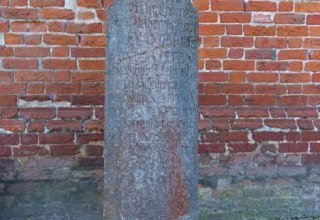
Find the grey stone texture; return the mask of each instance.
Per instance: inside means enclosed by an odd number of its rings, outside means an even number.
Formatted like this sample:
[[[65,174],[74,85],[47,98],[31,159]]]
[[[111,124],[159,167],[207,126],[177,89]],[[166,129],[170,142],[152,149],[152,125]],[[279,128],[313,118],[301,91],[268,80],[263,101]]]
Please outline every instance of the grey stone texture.
[[[197,13],[189,0],[117,0],[108,12],[107,36],[108,42],[107,55],[106,130],[105,167],[105,219],[112,220],[183,220],[197,220],[197,154],[198,68],[198,18]]]

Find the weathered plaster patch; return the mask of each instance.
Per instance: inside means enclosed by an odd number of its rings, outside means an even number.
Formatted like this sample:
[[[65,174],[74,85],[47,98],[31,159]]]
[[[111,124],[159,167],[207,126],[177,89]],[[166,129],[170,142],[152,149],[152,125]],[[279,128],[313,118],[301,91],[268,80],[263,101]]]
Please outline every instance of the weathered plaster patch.
[[[64,101],[58,102],[54,102],[50,100],[46,101],[39,101],[35,100],[31,101],[27,101],[19,99],[18,100],[18,107],[70,107],[72,103]]]
[[[5,130],[6,129],[0,128],[0,134],[9,134],[13,133],[13,132]]]

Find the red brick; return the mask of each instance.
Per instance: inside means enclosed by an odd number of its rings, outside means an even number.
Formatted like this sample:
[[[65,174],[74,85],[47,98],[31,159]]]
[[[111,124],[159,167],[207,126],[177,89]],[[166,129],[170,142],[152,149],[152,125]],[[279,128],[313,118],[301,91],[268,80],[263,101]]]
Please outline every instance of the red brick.
[[[217,70],[221,69],[222,66],[221,61],[217,60],[207,60],[205,63],[206,69],[209,70]]]
[[[289,62],[289,70],[292,71],[298,72],[302,72],[303,68],[303,62],[297,61],[293,61],[295,62]]]
[[[283,73],[279,75],[282,77],[281,78],[280,82],[285,83],[297,83],[310,82],[310,75],[306,73],[293,73],[285,74],[287,73]]]
[[[277,35],[280,36],[308,36],[308,27],[306,26],[278,26],[277,29]]]
[[[305,15],[301,14],[287,13],[289,14],[276,14],[275,17],[275,23],[278,24],[304,24],[305,20]]]
[[[72,48],[71,53],[72,56],[75,57],[105,57],[106,53],[104,48]]]
[[[298,3],[298,1],[295,5],[295,11],[298,12],[320,12],[319,3],[315,2],[308,2]]]
[[[306,143],[281,143],[279,146],[279,152],[282,153],[288,153],[303,152],[307,152],[308,150],[308,144]]]
[[[32,132],[43,132],[46,125],[46,122],[45,121],[37,120],[33,120],[29,122],[27,130],[29,133]]]
[[[272,106],[276,104],[276,100],[275,96],[269,95],[250,95],[245,97],[245,104],[251,106]]]
[[[264,132],[253,132],[253,139],[256,141],[283,141],[284,137],[284,133],[282,132],[272,132],[266,131]]]
[[[48,22],[47,27],[48,25],[48,31],[51,32],[65,32],[66,28],[66,23],[64,22],[58,21],[54,21],[52,22]]]
[[[209,94],[220,94],[222,90],[222,86],[221,85],[211,84],[206,84],[204,89],[204,93]]]
[[[50,131],[51,132],[67,132],[72,131],[76,132],[77,131],[81,131],[81,123],[80,121],[76,121],[60,120],[52,120],[47,122],[47,127]]]
[[[8,69],[37,69],[38,67],[38,60],[32,59],[27,59],[9,58],[4,58],[3,61],[3,68]]]
[[[76,94],[80,93],[80,84],[76,83],[72,83],[68,84],[64,83],[51,83],[46,85],[46,93],[49,94]]]
[[[201,113],[204,117],[217,118],[233,118],[235,117],[235,113],[234,109],[233,109],[229,107],[228,108],[224,107],[204,107],[200,108],[200,115]]]
[[[64,6],[64,0],[45,0],[47,1],[39,0],[30,0],[30,6],[35,7],[52,7],[57,6],[55,7]]]
[[[105,86],[104,83],[84,83],[86,84],[82,84],[81,88],[82,94],[104,94],[105,90]]]
[[[95,14],[93,12],[89,11],[84,11],[82,12],[78,12],[78,19],[85,20],[90,20],[95,18]]]
[[[224,144],[199,144],[198,148],[198,152],[199,154],[214,153],[223,153],[225,152],[225,148]]]
[[[17,104],[17,96],[15,95],[0,95],[0,104],[1,108],[3,106],[16,106]]]
[[[0,84],[0,94],[24,94],[26,89],[26,84],[22,83],[7,83],[5,84]]]
[[[38,154],[39,155],[47,155],[48,153],[48,152],[45,148],[41,147],[33,146],[21,146],[18,148],[13,148],[13,154],[15,157],[19,157],[34,156]]]
[[[318,38],[306,38],[304,41],[304,45],[302,45],[306,48],[312,48],[319,49],[320,47],[320,39]]]
[[[230,48],[229,53],[229,58],[234,59],[239,59],[243,57],[244,51],[243,49],[237,48]]]
[[[320,62],[309,62],[305,64],[305,71],[313,71],[315,72],[319,71],[320,66]]]
[[[203,43],[204,47],[217,47],[219,44],[219,37],[215,36],[205,36],[207,37],[203,37]]]
[[[7,131],[12,132],[21,132],[25,130],[26,124],[24,120],[0,120],[0,128],[1,128]]]
[[[222,130],[227,130],[225,131],[229,130],[229,124],[227,119],[216,119],[212,120],[212,128],[213,130],[217,130],[221,131]]]
[[[248,142],[248,134],[249,133],[240,131],[234,132],[226,131],[228,132],[220,132],[219,134],[221,143],[222,142]]]
[[[286,39],[278,38],[268,38],[263,37],[259,38],[256,38],[255,46],[258,48],[286,48],[287,46],[287,41]]]
[[[263,107],[240,107],[236,109],[236,110],[238,117],[243,118],[255,118],[268,117],[269,115],[268,109],[267,109]]]
[[[320,137],[319,132],[309,131],[306,131],[302,132],[302,138],[301,136],[302,141],[319,141],[320,139]]]
[[[276,32],[276,31],[275,27],[271,26],[272,27],[266,26],[249,26],[245,25],[244,27],[244,31],[245,35],[250,36],[274,36]]]
[[[201,12],[200,10],[199,15],[199,22],[202,23],[213,23],[217,22],[218,16],[219,15],[215,12]]]
[[[235,120],[230,120],[230,123],[231,129],[239,130],[246,129],[258,129],[263,127],[263,125],[262,120],[258,119],[237,119]]]
[[[19,143],[19,135],[17,134],[0,134],[0,145],[18,145]]]
[[[83,144],[96,143],[100,143],[104,141],[104,133],[78,133],[77,136],[77,140],[79,144]]]
[[[264,120],[265,125],[269,127],[275,128],[286,129],[296,129],[297,127],[295,120],[291,119],[268,119]]]
[[[0,32],[4,32],[4,33],[9,31],[9,22],[7,21],[0,21]]]
[[[319,94],[320,90],[320,85],[303,85],[303,90],[304,94]]]
[[[257,65],[257,70],[264,71],[284,71],[288,69],[288,64],[287,62],[283,62],[267,61],[258,61],[256,65]]]
[[[67,23],[66,30],[66,32],[74,33],[78,34],[93,33],[102,33],[102,23],[92,23],[88,24],[84,23]]]
[[[3,57],[9,57],[13,56],[13,49],[12,47],[8,47],[0,46],[0,56]]]
[[[223,93],[230,94],[252,94],[254,91],[254,86],[250,84],[224,84],[223,87]]]
[[[242,106],[244,103],[243,96],[239,95],[229,95],[228,102],[229,105],[232,106]]]
[[[209,0],[194,0],[193,3],[194,6],[200,11],[205,11],[209,9]]]
[[[270,59],[275,60],[276,58],[276,51],[274,50],[266,50],[256,49],[254,50],[246,50],[246,51],[245,55],[246,59]]]
[[[293,11],[293,7],[294,3],[292,2],[279,2],[278,8],[279,12],[289,12]]]
[[[103,60],[79,60],[79,68],[82,70],[105,70],[106,66],[106,62],[105,59]]]
[[[11,0],[11,6],[27,6],[28,4],[28,0]],[[1,2],[0,4],[1,6]]]
[[[46,23],[42,22],[34,21],[30,22],[12,22],[11,25],[11,30],[14,32],[46,32],[47,30]]]
[[[104,130],[104,121],[100,120],[88,120],[90,121],[86,121],[83,126],[84,126],[84,130],[87,131],[92,132],[96,132],[98,131],[103,132]]]
[[[251,37],[221,37],[221,46],[224,47],[252,47],[253,45],[253,38]]]
[[[246,3],[246,8],[245,6],[246,11],[277,11],[277,6],[276,2],[260,1],[258,2],[254,1],[250,1]]]
[[[30,119],[51,119],[55,117],[55,109],[53,108],[22,108],[20,111],[20,116],[21,118]]]
[[[69,48],[67,47],[54,47],[56,48],[52,48],[52,57],[69,57]]]
[[[77,67],[77,65],[76,60],[58,59],[46,59],[44,60],[43,61],[43,68],[46,69],[76,69]]]
[[[78,42],[76,36],[70,35],[51,34],[45,34],[44,37],[44,43],[48,44],[49,45],[76,45]]]
[[[13,79],[14,73],[7,71],[0,71],[0,81],[3,82],[13,82]]]
[[[278,59],[281,60],[307,60],[308,58],[308,51],[306,50],[280,50],[278,54]]]
[[[242,143],[238,143],[236,144],[230,144],[229,143],[228,148],[231,153],[250,152],[254,152],[257,148],[257,145],[255,144]]]
[[[49,48],[39,47],[15,47],[14,49],[14,53],[16,57],[45,57],[49,56],[50,49]]]
[[[67,9],[41,9],[40,12],[40,18],[45,19],[56,19],[71,20],[75,18],[75,12],[71,10]]]
[[[106,37],[104,36],[82,36],[80,42],[80,46],[84,46],[97,47],[105,47],[106,45]]]
[[[316,109],[311,107],[312,108],[304,107],[299,107],[291,108],[293,107],[289,107],[285,109],[288,116],[289,117],[309,118],[314,118],[318,117],[318,114]]]
[[[221,23],[250,23],[251,21],[251,13],[221,13],[220,15],[220,19]]]
[[[319,153],[320,151],[320,144],[318,143],[311,143],[310,145],[311,149],[310,150],[311,152],[315,152]]]
[[[242,25],[227,25],[226,27],[227,35],[242,35],[243,31],[242,29]]]
[[[281,106],[302,106],[307,105],[308,98],[306,97],[308,96],[283,96],[279,97],[279,103],[277,103]]]
[[[104,96],[94,95],[74,95],[71,97],[71,101],[72,105],[103,105],[104,103]]]
[[[24,44],[24,37],[23,35],[15,34],[5,34],[5,44],[8,45]]]
[[[214,105],[225,105],[227,100],[226,101],[226,97],[222,95],[200,95],[199,98],[199,105],[207,106]]]
[[[299,38],[289,38],[288,41],[288,46],[291,48],[301,48],[303,44],[303,39]]]
[[[202,82],[224,82],[228,81],[228,75],[226,73],[222,72],[215,72],[211,73],[210,72],[206,73],[200,73],[199,76],[199,81]]]
[[[7,146],[0,146],[0,157],[7,157],[11,156],[12,152],[11,154],[11,147]]]
[[[79,147],[76,145],[69,145],[63,144],[65,145],[52,145],[50,148],[50,155],[53,156],[73,156],[79,153]]]
[[[72,144],[74,140],[74,134],[72,133],[50,133],[46,134],[39,134],[39,143],[42,144]]]
[[[256,85],[255,90],[255,94],[265,94],[265,95],[269,94],[273,94],[277,95],[286,94],[286,87],[283,85]]]
[[[100,8],[104,5],[102,5],[102,1],[100,0],[93,0],[89,1],[85,0],[77,0],[77,5],[80,7],[98,8]]]
[[[2,8],[1,11],[1,17],[7,19],[29,19],[36,20],[38,17],[37,12],[38,11],[34,9],[30,9],[12,8]]]
[[[244,9],[244,5],[242,0],[211,0],[211,9],[214,11],[243,11]]]
[[[199,28],[199,35],[206,35],[204,36],[211,35],[223,35],[225,32],[225,25],[217,24],[209,24],[201,25],[200,23]]]
[[[279,80],[279,74],[277,73],[266,73],[260,72],[262,73],[249,73],[248,76],[248,81],[251,82],[278,82]]]
[[[245,82],[246,80],[246,74],[243,72],[233,72],[231,73],[230,74],[230,82]]]
[[[86,155],[89,156],[103,156],[104,147],[101,145],[87,145],[86,148]]]
[[[309,29],[309,36],[319,36],[320,34],[320,27],[318,26],[310,26]]]
[[[225,60],[223,64],[224,70],[254,70],[255,66],[255,63],[252,61],[245,61],[229,60]]]
[[[40,35],[34,34],[30,34],[32,35],[25,35],[24,38],[24,44],[27,45],[38,45],[40,44],[42,40],[42,36]]]
[[[74,82],[104,82],[105,78],[105,73],[103,72],[73,72],[71,75],[71,80]]]
[[[320,154],[306,154],[302,155],[302,164],[319,164],[320,162]]]
[[[297,121],[298,127],[302,130],[312,130],[314,129],[313,122],[312,120],[306,119],[298,119]]]
[[[38,136],[37,134],[23,133],[24,134],[20,134],[20,140],[21,144],[26,145],[36,145],[38,142]]]

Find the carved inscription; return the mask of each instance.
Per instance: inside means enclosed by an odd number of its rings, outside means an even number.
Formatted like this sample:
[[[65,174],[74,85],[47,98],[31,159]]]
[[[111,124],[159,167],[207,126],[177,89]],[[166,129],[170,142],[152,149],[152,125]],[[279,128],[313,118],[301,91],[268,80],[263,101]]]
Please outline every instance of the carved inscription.
[[[106,104],[106,152],[105,156],[106,166],[106,194],[105,213],[106,219],[116,220],[120,219],[137,220],[151,219],[168,220],[182,219],[196,220],[197,151],[197,111],[198,107],[197,78],[197,71],[198,25],[197,14],[189,1],[185,0],[118,0],[108,11],[108,58]]]

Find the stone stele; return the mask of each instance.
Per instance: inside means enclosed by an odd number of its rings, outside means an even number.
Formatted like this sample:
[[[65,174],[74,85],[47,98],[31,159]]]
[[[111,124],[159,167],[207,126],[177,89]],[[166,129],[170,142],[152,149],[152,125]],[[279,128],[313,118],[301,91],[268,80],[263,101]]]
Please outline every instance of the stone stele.
[[[108,9],[107,26],[107,63],[106,106],[105,113],[106,123],[105,174],[104,219],[111,220],[197,220],[197,143],[198,77],[198,15],[190,0],[118,0]]]

